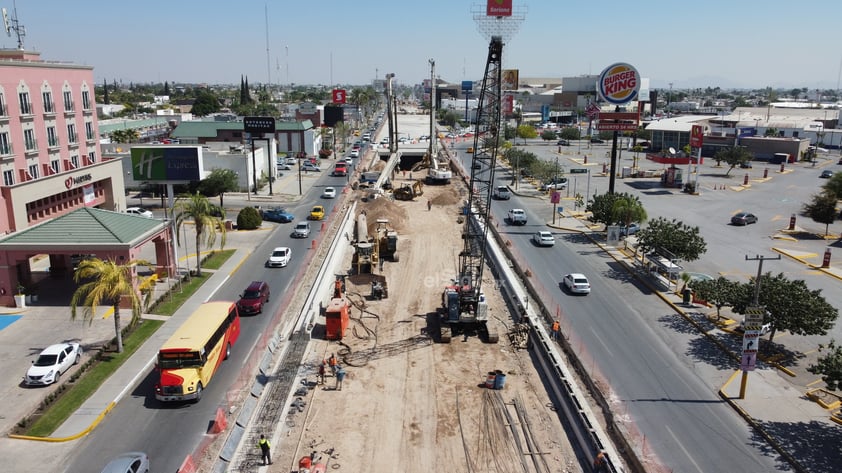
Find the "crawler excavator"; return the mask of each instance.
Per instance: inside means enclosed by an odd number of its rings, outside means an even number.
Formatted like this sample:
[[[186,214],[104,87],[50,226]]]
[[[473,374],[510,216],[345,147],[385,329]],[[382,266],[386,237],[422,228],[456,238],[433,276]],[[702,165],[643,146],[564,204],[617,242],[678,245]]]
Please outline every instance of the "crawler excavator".
[[[452,284],[446,287],[442,295],[441,321],[441,342],[449,343],[453,334],[461,333],[467,335],[474,332],[487,343],[496,343],[499,336],[488,328],[488,308],[482,289],[482,276],[486,264],[488,221],[497,155],[499,146],[501,119],[501,73],[502,37],[494,36],[490,41],[487,63],[480,93],[476,120],[477,128],[475,135],[468,198],[462,213],[465,217],[462,231],[463,247],[460,253],[457,277]]]

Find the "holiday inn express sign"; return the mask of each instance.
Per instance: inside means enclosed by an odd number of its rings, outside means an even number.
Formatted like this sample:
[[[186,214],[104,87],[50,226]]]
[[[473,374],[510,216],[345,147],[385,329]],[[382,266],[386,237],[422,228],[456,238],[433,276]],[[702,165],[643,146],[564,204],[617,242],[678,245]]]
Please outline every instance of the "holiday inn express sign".
[[[173,181],[184,182],[201,180],[203,173],[201,154],[201,147],[189,146],[178,146],[174,147],[162,146],[152,146],[148,147],[132,147],[131,151],[132,173],[132,178],[137,181]]]

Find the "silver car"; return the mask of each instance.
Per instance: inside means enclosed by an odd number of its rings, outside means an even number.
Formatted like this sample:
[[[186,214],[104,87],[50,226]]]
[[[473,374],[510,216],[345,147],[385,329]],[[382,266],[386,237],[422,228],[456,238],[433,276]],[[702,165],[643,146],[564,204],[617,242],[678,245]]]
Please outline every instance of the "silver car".
[[[150,466],[149,459],[146,453],[140,452],[129,452],[118,456],[108,463],[102,471],[101,473],[148,473]]]
[[[554,246],[555,241],[552,233],[548,231],[539,231],[533,234],[533,242],[538,246]]]

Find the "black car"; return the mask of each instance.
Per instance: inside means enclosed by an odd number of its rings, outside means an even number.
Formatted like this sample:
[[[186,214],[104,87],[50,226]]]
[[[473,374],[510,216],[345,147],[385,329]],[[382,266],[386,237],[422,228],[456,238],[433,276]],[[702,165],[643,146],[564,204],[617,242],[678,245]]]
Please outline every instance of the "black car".
[[[592,143],[600,144],[604,144],[606,142],[603,139],[594,137],[595,138],[591,138],[590,141]]]
[[[740,168],[747,169],[752,169],[752,163],[749,161],[745,161],[740,163]]]
[[[819,177],[828,179],[832,177],[833,175],[833,171],[829,170],[823,170]]]
[[[570,146],[570,142],[568,140],[564,139],[560,139],[557,143],[558,146]]]

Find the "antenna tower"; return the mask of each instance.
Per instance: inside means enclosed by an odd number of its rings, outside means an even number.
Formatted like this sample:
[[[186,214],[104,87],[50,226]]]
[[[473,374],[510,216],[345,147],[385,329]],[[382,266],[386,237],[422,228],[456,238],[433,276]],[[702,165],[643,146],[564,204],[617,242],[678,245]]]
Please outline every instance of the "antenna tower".
[[[5,31],[10,38],[13,30],[17,36],[18,50],[24,50],[23,38],[25,37],[26,33],[25,27],[19,23],[16,7],[16,2],[14,2],[13,11],[13,15],[10,19],[5,8],[2,9],[2,14]]]

